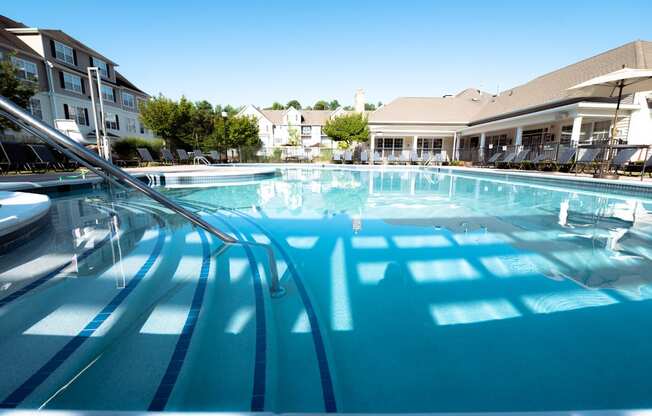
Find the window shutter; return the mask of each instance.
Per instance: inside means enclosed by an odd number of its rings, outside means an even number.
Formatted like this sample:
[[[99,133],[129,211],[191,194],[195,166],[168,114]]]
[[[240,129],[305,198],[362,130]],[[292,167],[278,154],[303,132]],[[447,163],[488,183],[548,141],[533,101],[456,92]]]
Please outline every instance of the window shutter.
[[[77,66],[78,64],[76,51],[77,50],[73,49],[73,57],[74,65]]]
[[[117,102],[117,97],[115,88],[112,88],[113,94],[113,101],[116,102]]]
[[[63,105],[64,111],[64,117],[65,119],[69,119],[69,109],[67,104],[65,104]]]
[[[89,118],[88,109],[86,108],[84,108],[85,122],[85,123],[88,127],[90,125],[89,122]]]
[[[115,118],[116,122],[116,130],[120,130],[120,127],[118,115],[116,114]]]
[[[50,43],[52,56],[56,58],[56,49],[54,40],[50,39]]]
[[[65,83],[63,70],[59,72],[60,84],[61,88],[65,89]]]
[[[95,66],[93,64],[93,57],[91,56],[89,57],[90,61],[90,65],[91,67]]]
[[[86,90],[85,92],[85,86],[84,79],[80,77],[80,81],[81,85],[82,94],[85,94]]]

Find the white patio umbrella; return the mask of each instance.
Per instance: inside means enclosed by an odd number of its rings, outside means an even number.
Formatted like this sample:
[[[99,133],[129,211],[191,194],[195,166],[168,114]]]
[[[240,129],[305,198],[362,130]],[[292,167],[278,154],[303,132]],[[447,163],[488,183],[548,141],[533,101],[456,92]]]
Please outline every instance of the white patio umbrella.
[[[592,96],[601,96],[612,97],[617,94],[618,99],[613,121],[613,125],[609,142],[608,158],[607,162],[608,164],[612,154],[612,146],[616,136],[616,127],[618,115],[623,95],[630,94],[641,91],[648,91],[652,90],[652,69],[641,69],[622,67],[624,68],[594,78],[569,88],[567,90],[584,90]]]
[[[630,94],[641,91],[648,91],[652,90],[652,69],[639,69],[622,67],[624,68],[614,71],[604,75],[596,77],[567,89],[569,90],[585,90],[593,96],[601,96],[612,97],[617,94],[618,99],[616,110],[614,117],[614,129],[623,95]]]

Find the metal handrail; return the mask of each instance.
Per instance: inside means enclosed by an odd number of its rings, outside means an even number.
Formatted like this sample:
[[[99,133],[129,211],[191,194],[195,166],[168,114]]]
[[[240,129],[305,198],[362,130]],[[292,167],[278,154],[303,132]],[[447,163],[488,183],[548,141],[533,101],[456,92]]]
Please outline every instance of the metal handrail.
[[[61,148],[67,156],[74,159],[108,181],[116,181],[143,194],[185,218],[195,226],[199,227],[220,239],[225,245],[218,251],[218,255],[224,251],[230,246],[244,243],[215,227],[197,215],[178,204],[142,182],[138,179],[107,161],[103,159],[93,152],[87,149],[68,136],[32,116],[25,110],[16,105],[5,97],[0,96],[0,115],[35,135],[48,144],[54,144],[57,148]],[[280,285],[277,267],[273,251],[270,245],[267,249],[270,264],[271,280],[270,290],[273,296],[278,296],[285,291]],[[262,243],[256,245],[265,247]],[[251,242],[246,242],[249,246]]]

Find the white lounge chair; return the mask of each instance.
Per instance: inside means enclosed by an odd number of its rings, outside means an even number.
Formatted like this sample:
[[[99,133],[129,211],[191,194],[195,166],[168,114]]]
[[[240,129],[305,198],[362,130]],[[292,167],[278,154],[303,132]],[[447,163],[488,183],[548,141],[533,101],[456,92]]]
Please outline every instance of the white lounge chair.
[[[353,153],[350,151],[346,151],[344,154],[344,163],[352,163],[353,161]]]
[[[368,153],[366,150],[362,150],[360,154],[360,159],[361,163],[368,163]]]
[[[382,163],[382,157],[380,153],[378,152],[374,152],[373,159],[373,163]]]
[[[396,156],[392,153],[390,153],[387,158],[387,162],[390,164],[394,164],[398,161],[397,160]]]
[[[334,152],[332,157],[332,161],[335,163],[341,162],[342,161],[341,156],[342,155],[338,152]]]

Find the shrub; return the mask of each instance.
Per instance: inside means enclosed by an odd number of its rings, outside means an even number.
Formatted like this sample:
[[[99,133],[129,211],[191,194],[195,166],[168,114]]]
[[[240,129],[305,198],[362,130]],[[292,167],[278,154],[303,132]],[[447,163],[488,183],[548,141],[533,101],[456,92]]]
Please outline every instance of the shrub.
[[[135,137],[126,137],[128,138],[121,139],[113,143],[112,147],[113,151],[117,154],[120,159],[138,159],[137,148],[147,148],[156,160],[159,156],[160,150],[164,145],[164,141],[161,139],[146,139]]]

